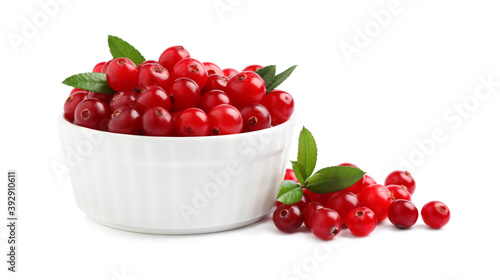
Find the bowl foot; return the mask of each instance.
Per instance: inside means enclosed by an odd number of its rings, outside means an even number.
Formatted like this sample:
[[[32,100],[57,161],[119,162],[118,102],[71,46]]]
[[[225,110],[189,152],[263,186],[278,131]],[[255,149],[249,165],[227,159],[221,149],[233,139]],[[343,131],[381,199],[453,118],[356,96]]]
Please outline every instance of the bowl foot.
[[[217,232],[230,230],[235,229],[249,225],[254,223],[264,218],[267,215],[264,215],[250,220],[221,226],[205,228],[182,229],[146,228],[135,227],[112,223],[96,218],[89,216],[88,217],[92,220],[100,224],[113,228],[132,232],[149,234],[170,235],[183,235],[200,234]]]

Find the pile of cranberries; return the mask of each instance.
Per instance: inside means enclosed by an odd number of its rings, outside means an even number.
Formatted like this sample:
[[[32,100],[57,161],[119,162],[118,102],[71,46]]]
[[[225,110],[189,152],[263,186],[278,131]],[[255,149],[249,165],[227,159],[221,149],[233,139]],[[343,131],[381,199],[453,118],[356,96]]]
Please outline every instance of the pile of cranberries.
[[[373,231],[379,223],[388,218],[391,223],[402,229],[412,227],[417,221],[419,214],[417,207],[411,202],[411,196],[415,190],[415,181],[408,171],[393,171],[386,178],[384,184],[377,184],[373,178],[365,174],[360,180],[350,187],[343,190],[325,194],[316,194],[305,189],[302,199],[294,204],[282,204],[278,202],[272,218],[277,228],[283,232],[290,233],[297,231],[303,223],[317,237],[324,240],[331,240],[344,228],[348,228],[354,236],[367,236]],[[437,201],[431,201],[423,206],[420,213],[425,224],[432,228],[437,229],[446,225],[450,218],[450,211],[444,203]],[[297,181],[292,169],[288,169],[284,179]],[[356,166],[349,163],[344,163],[340,166]]]
[[[281,124],[290,118],[294,109],[294,101],[289,93],[279,90],[273,90],[267,93],[265,81],[255,71],[263,66],[251,65],[239,72],[231,68],[222,69],[212,62],[201,62],[190,57],[189,52],[181,46],[173,46],[165,50],[157,61],[150,60],[137,65],[127,58],[118,58],[96,64],[92,72],[105,73],[108,85],[117,93],[107,94],[86,91],[76,88],[72,90],[64,105],[64,116],[68,121],[80,126],[99,130],[125,134],[156,136],[200,136],[233,134],[260,130]]]

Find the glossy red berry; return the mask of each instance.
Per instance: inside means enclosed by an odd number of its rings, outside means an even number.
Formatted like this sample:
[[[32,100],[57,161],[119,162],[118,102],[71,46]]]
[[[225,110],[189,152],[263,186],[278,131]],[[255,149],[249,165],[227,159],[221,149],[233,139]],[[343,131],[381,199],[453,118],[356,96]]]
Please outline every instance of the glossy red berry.
[[[197,84],[192,80],[188,78],[178,78],[172,82],[168,90],[172,104],[172,110],[178,111],[182,111],[188,108],[197,107],[200,105],[201,99],[201,95],[200,90]]]
[[[254,72],[245,71],[247,72],[241,72],[233,76],[228,82],[226,88],[226,93],[229,97],[232,103],[238,108],[244,105],[252,103],[260,103],[260,102],[266,93],[265,83],[261,77]],[[266,107],[268,110],[270,109]]]
[[[87,92],[85,91],[79,91],[68,97],[64,105],[64,115],[65,119],[72,123],[74,122],[74,113],[76,108],[80,102],[87,98]]]
[[[167,90],[170,83],[170,75],[168,71],[162,66],[158,64],[150,63],[139,68],[138,81],[138,86],[141,88],[145,86],[158,86],[166,90]]]
[[[137,66],[139,70],[143,67],[150,65],[159,65],[159,62],[154,60],[148,60],[141,63],[141,64]]]
[[[211,62],[203,62],[203,64],[205,67],[207,71],[207,74],[208,76],[216,74],[219,75],[223,75],[223,72],[221,68],[215,64]]]
[[[371,209],[375,214],[377,218],[378,222],[382,222],[383,220],[387,218],[389,206],[393,200],[392,200],[390,191],[384,185],[375,184],[364,187],[361,192],[358,196],[359,202],[360,200],[360,205]]]
[[[137,99],[138,95],[136,91],[132,90],[128,90],[130,91],[125,91],[114,93],[113,97],[109,103],[109,107],[112,112],[113,112],[117,109],[124,107],[137,108]]]
[[[363,187],[373,184],[377,184],[375,180],[370,176],[365,174],[363,177],[364,177],[364,183]]]
[[[139,71],[137,67],[130,59],[126,58],[117,58],[110,63],[106,71],[106,76],[108,84],[113,90],[118,91],[132,90],[137,86],[138,82],[138,75]]]
[[[304,189],[303,188],[303,192],[307,194],[310,197],[311,201],[316,201],[324,205],[326,204],[326,203],[333,193],[319,194],[308,191],[310,190]]]
[[[303,215],[298,206],[291,204],[284,204],[278,207],[277,207],[273,214],[272,218],[275,225],[280,231],[287,233],[291,233],[296,231],[301,225],[303,221]]]
[[[173,79],[184,78],[188,78],[192,80],[197,84],[200,89],[204,88],[207,82],[208,76],[207,71],[205,67],[202,63],[195,59],[191,58],[185,58],[177,63],[172,70],[171,74]]]
[[[94,66],[94,67],[92,71],[93,72],[101,73],[101,72],[103,65],[107,62],[100,62],[98,63]]]
[[[412,177],[410,172],[406,171],[401,171],[397,170],[399,171],[394,171],[389,174],[386,178],[385,181],[385,185],[402,185],[406,187],[408,189],[409,193],[413,195],[415,191],[416,186],[414,178]]]
[[[170,136],[174,135],[175,131],[175,127],[173,118],[168,111],[161,107],[152,107],[145,111],[141,118],[141,129],[144,135],[153,136]]]
[[[312,216],[310,222],[310,228],[313,234],[317,237],[324,240],[330,240],[334,238],[340,231],[342,226],[342,222],[340,217],[336,211],[331,209],[323,208],[316,211]]]
[[[142,88],[137,98],[137,107],[140,112],[145,112],[148,108],[157,107],[161,107],[167,110],[170,110],[171,104],[170,98],[168,94],[161,87],[155,86],[147,86]]]
[[[223,71],[223,75],[229,78],[234,75],[238,73],[239,71],[233,68],[226,68],[221,71]]]
[[[421,215],[423,220],[425,224],[434,229],[438,229],[444,226],[449,222],[450,218],[450,212],[448,207],[443,203],[439,201],[433,201],[426,203],[423,207],[421,211]]]
[[[102,101],[108,105],[109,107],[110,102],[112,99],[114,95],[112,94],[108,94],[100,93],[89,91],[87,97],[88,98],[94,98],[98,99]]]
[[[388,218],[392,224],[402,229],[408,228],[414,225],[418,218],[418,210],[412,202],[407,200],[399,199],[392,202],[389,207],[388,212]]]
[[[227,84],[227,83],[229,79],[227,77],[220,75],[215,74],[208,76],[206,85],[205,86],[202,91],[204,93],[214,89],[219,90],[225,91]]]
[[[87,98],[79,103],[75,110],[75,122],[77,125],[93,129],[102,130],[107,130],[107,128],[110,116],[110,111],[107,105],[102,101],[98,99],[94,98]]]
[[[358,197],[354,194],[350,192],[345,190],[341,190],[336,192],[332,194],[326,203],[326,207],[336,211],[345,225],[347,215],[351,210],[355,208],[360,207],[360,203]]]
[[[210,127],[209,131],[210,135],[224,135],[241,133],[243,129],[243,120],[241,114],[239,110],[233,106],[228,104],[222,104],[214,107],[209,111],[208,116]]]
[[[175,121],[176,133],[177,136],[208,136],[209,128],[209,123],[207,115],[205,112],[198,108],[188,108],[181,112],[177,117]]]
[[[73,88],[71,91],[69,96],[70,96],[76,93],[81,92],[82,92],[82,91],[87,93],[87,94],[90,92],[82,89],[77,88]]]
[[[298,181],[296,175],[294,173],[293,169],[287,168],[289,169],[286,169],[284,180],[290,180],[294,181],[298,183]]]
[[[404,187],[400,185],[388,185],[387,187],[391,193],[391,197],[395,200],[402,199],[411,201],[411,196],[407,189]]]
[[[377,220],[374,212],[370,209],[366,207],[359,207],[350,211],[347,215],[345,222],[350,231],[353,235],[362,237],[368,235],[373,232],[377,225]]]
[[[305,226],[309,229],[310,229],[310,222],[313,215],[320,209],[324,208],[324,207],[321,203],[314,201],[310,201],[305,207],[303,211],[304,223]]]
[[[219,90],[210,90],[202,95],[199,107],[204,111],[208,113],[212,108],[218,105],[225,104],[230,104],[230,102],[229,98],[223,91]]]
[[[117,109],[111,114],[111,118],[108,125],[108,131],[111,132],[124,134],[139,135],[141,131],[140,126],[141,117],[138,111],[135,109],[126,106]]]
[[[102,73],[106,73],[109,66],[113,61],[115,59],[111,59],[113,60],[110,60],[106,62],[105,63],[102,67],[100,71]]]
[[[256,65],[256,64],[254,65],[250,65],[244,68],[242,71],[255,71],[264,67],[260,65]]]
[[[176,63],[185,58],[191,57],[188,51],[182,46],[173,46],[168,48],[160,55],[159,61],[158,59],[159,64],[166,68],[169,72],[173,69]]]
[[[274,125],[278,125],[285,122],[292,116],[294,109],[294,101],[291,95],[285,91],[277,90],[273,90],[263,97],[261,104],[265,106],[268,110],[271,115],[272,123]]]
[[[242,116],[244,125],[243,132],[248,132],[260,130],[272,127],[271,126],[271,118],[269,113],[267,109],[263,105],[255,103],[244,105],[240,107],[240,111]]]

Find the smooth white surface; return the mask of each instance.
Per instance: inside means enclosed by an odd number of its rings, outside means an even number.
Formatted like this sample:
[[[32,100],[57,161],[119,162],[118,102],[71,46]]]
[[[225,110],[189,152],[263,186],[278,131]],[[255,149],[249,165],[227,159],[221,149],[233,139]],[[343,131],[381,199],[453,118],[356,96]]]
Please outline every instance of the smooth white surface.
[[[271,128],[254,132],[214,137],[151,137],[119,134],[93,130],[77,126],[66,121],[61,113],[57,123],[66,162],[70,169],[69,173],[78,207],[91,218],[109,226],[136,232],[163,234],[190,234],[216,232],[247,225],[265,216],[272,208],[280,183],[283,179],[288,161],[291,140],[294,135],[294,114],[287,122]]]
[[[480,76],[500,82],[499,1],[400,1],[400,11],[347,62],[340,48],[342,41],[352,45],[358,29],[363,29],[373,21],[373,14],[387,8],[390,1],[375,0],[351,1],[220,1],[236,5],[220,20],[211,1],[68,1],[15,52],[7,36],[12,32],[20,33],[24,22],[43,10],[36,0],[25,1],[3,1],[0,8],[2,97],[0,170],[18,168],[20,189],[19,274],[10,274],[0,264],[0,279],[207,279],[419,279],[442,280],[497,279],[500,247],[497,207],[500,193],[498,178],[500,99],[500,87],[495,85],[491,93],[480,88],[481,101],[473,98],[476,88],[482,85]],[[108,34],[122,37],[133,44],[148,58],[156,59],[167,46],[182,44],[198,59],[240,69],[250,64],[277,64],[280,71],[296,63],[300,67],[281,88],[293,94],[298,108],[296,135],[303,124],[316,136],[319,148],[318,168],[349,161],[357,164],[380,182],[405,159],[415,156],[412,172],[418,182],[414,200],[418,207],[431,200],[443,200],[451,209],[451,223],[439,231],[426,229],[420,218],[416,227],[406,231],[398,231],[385,222],[368,238],[352,238],[347,230],[330,242],[324,242],[305,232],[288,235],[279,233],[268,218],[245,228],[220,233],[188,236],[165,236],[138,234],[108,228],[89,219],[77,208],[67,174],[57,173],[52,168],[64,160],[55,125],[69,90],[61,81],[72,74],[91,70],[96,62],[110,59],[105,39]],[[426,156],[418,158],[419,144],[434,134],[440,143],[428,144]],[[0,226],[0,252],[6,252],[6,227]],[[0,191],[0,211],[5,216],[5,191]],[[304,275],[292,277],[292,270],[300,269]],[[291,155],[293,160],[297,142],[294,138]]]

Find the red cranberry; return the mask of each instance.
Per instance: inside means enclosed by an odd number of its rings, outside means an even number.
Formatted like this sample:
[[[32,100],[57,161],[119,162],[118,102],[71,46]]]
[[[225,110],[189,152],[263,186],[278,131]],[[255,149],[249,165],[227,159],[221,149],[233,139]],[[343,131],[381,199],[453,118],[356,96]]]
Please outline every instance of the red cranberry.
[[[156,64],[151,63],[140,68],[138,76],[138,86],[142,88],[142,87],[147,86],[158,86],[166,90],[167,90],[170,83],[170,75],[168,71],[162,65]]]
[[[350,211],[347,215],[345,223],[353,235],[362,237],[368,235],[373,232],[377,225],[377,220],[374,212],[370,209],[366,207],[359,207]]]
[[[144,112],[141,119],[141,129],[144,135],[153,136],[170,136],[174,135],[175,129],[174,121],[170,113],[165,109],[161,107],[151,107]]]
[[[207,115],[209,120],[210,126],[210,135],[221,135],[234,134],[241,133],[243,129],[243,120],[241,114],[239,110],[233,106],[228,104],[221,104],[223,105],[218,105],[212,108]]]
[[[377,218],[378,222],[382,222],[383,220],[387,218],[389,205],[391,204],[392,200],[390,191],[385,186],[376,184],[364,187],[360,194],[358,196],[361,205],[370,208],[374,212]]]
[[[106,71],[106,75],[107,81],[109,85],[113,90],[118,91],[132,90],[137,86],[138,82],[138,77],[139,71],[137,67],[130,59],[126,58],[117,58],[110,63]]]
[[[140,126],[141,117],[138,111],[135,109],[126,106],[121,108],[116,109],[111,115],[111,119],[109,120],[108,129],[109,132],[119,133],[124,134],[139,135],[141,131]]]
[[[272,127],[271,126],[271,117],[267,109],[263,105],[255,103],[243,105],[240,110],[243,120],[244,127],[243,128],[243,132],[248,132],[260,130]]]
[[[398,227],[402,229],[408,228],[414,225],[418,218],[418,210],[412,202],[407,200],[399,199],[391,203],[388,210],[388,217],[391,223]]]
[[[192,80],[188,78],[178,78],[171,84],[168,90],[172,104],[172,109],[176,111],[181,111],[193,107],[199,107],[201,100],[201,94],[198,85]]]
[[[271,115],[272,123],[274,125],[278,125],[285,122],[292,116],[294,109],[294,101],[292,97],[289,93],[279,90],[274,90],[269,93],[263,97],[261,104],[265,106],[268,110]]]
[[[107,130],[107,128],[110,116],[110,111],[107,105],[102,101],[98,99],[94,98],[87,98],[79,103],[75,110],[75,123],[80,126],[98,130]]]
[[[200,104],[200,108],[204,111],[208,113],[212,108],[218,105],[225,104],[230,104],[230,102],[229,98],[223,91],[219,90],[210,90],[205,93],[201,98]]]
[[[360,203],[357,196],[350,192],[345,190],[341,190],[336,192],[330,197],[326,203],[326,207],[336,211],[340,216],[344,224],[346,220],[347,215],[351,210],[360,206]]]
[[[284,204],[278,207],[277,207],[273,214],[272,218],[275,225],[280,231],[287,233],[291,233],[296,231],[301,225],[303,221],[303,216],[300,210],[296,205],[292,204]]]
[[[229,79],[227,77],[220,75],[214,74],[209,76],[208,76],[206,85],[205,86],[202,91],[204,93],[214,89],[223,91],[226,89],[227,83]]]
[[[68,97],[64,105],[64,115],[65,119],[72,123],[74,122],[74,113],[76,108],[80,102],[87,98],[87,92],[85,91],[80,91]]]
[[[175,121],[176,133],[177,136],[208,136],[209,128],[209,123],[208,118],[206,113],[200,109],[196,108],[188,108],[180,113]]]
[[[260,65],[256,65],[256,64],[254,65],[250,65],[244,68],[242,71],[255,71],[264,67]]]
[[[167,110],[170,110],[171,104],[169,95],[160,87],[156,86],[147,86],[143,87],[137,98],[137,106],[140,112],[145,112],[148,108],[157,107],[161,107]]]
[[[434,229],[438,229],[444,226],[449,222],[450,218],[450,212],[448,207],[443,203],[439,201],[433,201],[426,203],[423,207],[421,211],[421,215],[423,220],[425,224]]]
[[[207,74],[208,76],[213,75],[223,75],[223,72],[220,67],[213,63],[209,62],[203,62],[203,64],[207,70]]]
[[[132,90],[128,90],[130,91],[126,91],[118,92],[112,96],[114,97],[110,100],[109,106],[110,110],[114,112],[115,110],[126,106],[126,107],[137,108],[137,98],[138,94],[134,91]]]
[[[337,212],[333,210],[327,208],[323,208],[316,211],[311,218],[310,223],[310,228],[313,234],[317,237],[324,240],[330,240],[334,238],[340,232],[342,225],[341,219]]]
[[[324,208],[324,207],[321,203],[314,201],[312,201],[307,204],[303,211],[304,223],[305,226],[309,229],[310,229],[310,222],[313,215],[320,209]]]
[[[229,97],[231,101],[236,107],[240,107],[247,104],[254,103],[260,103],[260,102],[266,93],[266,89],[265,84],[261,77],[254,72],[241,72],[233,76],[228,82],[226,88],[226,93]],[[266,107],[268,110],[270,109]]]
[[[416,186],[414,178],[411,175],[408,171],[401,171],[397,170],[399,171],[394,171],[389,174],[386,178],[385,181],[385,185],[402,185],[406,187],[408,189],[409,193],[413,195],[415,191]]]
[[[191,57],[188,51],[182,46],[173,46],[168,48],[161,54],[161,55],[158,61],[160,65],[161,65],[166,68],[169,72],[173,69],[176,64],[176,63],[185,58]]]
[[[207,82],[208,76],[207,71],[205,67],[202,63],[195,59],[191,58],[185,58],[177,63],[172,70],[172,77],[174,80],[180,78],[188,78],[192,80],[197,84],[200,89],[204,88]]]

